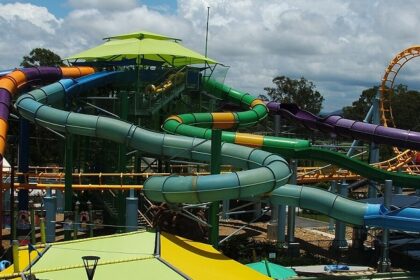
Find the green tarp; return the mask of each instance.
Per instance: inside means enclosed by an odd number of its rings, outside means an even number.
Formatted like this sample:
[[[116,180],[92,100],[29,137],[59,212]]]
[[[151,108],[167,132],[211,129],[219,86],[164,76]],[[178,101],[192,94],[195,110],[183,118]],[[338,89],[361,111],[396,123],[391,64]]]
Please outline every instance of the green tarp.
[[[262,261],[249,264],[245,265],[263,274],[275,279],[284,280],[298,275],[296,273],[293,269],[289,268],[263,260]]]

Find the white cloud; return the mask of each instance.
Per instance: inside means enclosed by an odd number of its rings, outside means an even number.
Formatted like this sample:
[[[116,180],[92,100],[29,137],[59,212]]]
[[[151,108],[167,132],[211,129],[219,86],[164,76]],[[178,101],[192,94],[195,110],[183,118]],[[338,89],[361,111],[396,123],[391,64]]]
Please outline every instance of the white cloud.
[[[60,26],[61,20],[58,20],[55,16],[48,12],[48,9],[44,7],[41,7],[30,4],[26,4],[17,2],[19,3],[0,5],[0,18],[4,19],[8,24],[17,24],[20,22],[21,26],[28,22],[37,27],[48,33],[53,34],[55,31],[56,26]]]
[[[378,84],[388,63],[396,53],[409,46],[420,42],[420,34],[414,30],[420,23],[417,13],[420,8],[420,1],[376,1],[286,0],[282,1],[268,0],[264,1],[250,0],[235,1],[221,0],[178,0],[178,9],[170,13],[147,7],[141,1],[129,0],[118,1],[104,0],[68,0],[68,6],[73,8],[65,18],[58,19],[45,8],[21,3],[0,5],[0,69],[18,65],[22,56],[32,48],[42,46],[52,49],[64,57],[94,46],[102,42],[102,38],[110,35],[145,30],[181,38],[186,46],[203,53],[204,49],[207,7],[210,6],[210,17],[208,55],[231,67],[226,81],[231,86],[256,94],[262,93],[265,86],[270,86],[274,75],[285,75],[295,78],[304,77],[314,82],[318,90],[326,96],[325,110],[333,110],[349,104],[357,98],[363,88]],[[410,69],[400,72],[399,81],[415,86],[415,75],[420,69],[414,61],[406,65]]]
[[[37,6],[30,4],[15,3],[13,4],[0,4],[0,36],[1,40],[0,47],[0,69],[6,69],[16,67],[20,64],[22,57],[35,47],[39,47],[54,48],[54,41],[58,39],[56,31],[62,25],[62,20],[57,18],[49,12],[46,8]]]

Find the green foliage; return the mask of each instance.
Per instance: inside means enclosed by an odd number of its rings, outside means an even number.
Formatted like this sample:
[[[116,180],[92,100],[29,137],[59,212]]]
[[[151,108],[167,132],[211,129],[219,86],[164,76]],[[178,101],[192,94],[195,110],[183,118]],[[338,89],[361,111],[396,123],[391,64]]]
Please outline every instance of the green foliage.
[[[55,134],[41,127],[31,124],[30,127],[31,134],[30,145],[31,149],[30,154],[30,165],[44,165],[55,164],[62,165],[63,159],[63,141]],[[45,66],[56,66],[63,65],[60,56],[50,50],[43,48],[35,48],[27,55],[23,56],[22,61],[20,65],[24,67]],[[18,131],[15,131],[16,135],[18,135]]]
[[[411,130],[420,131],[420,92],[416,91],[401,91],[393,96],[392,101],[392,107],[394,120],[397,127],[403,129]]]
[[[408,90],[407,86],[400,84],[394,90],[391,103],[395,124],[397,128],[420,131],[420,114],[417,113],[420,111],[420,92],[411,90]],[[370,88],[363,91],[358,100],[353,102],[351,106],[343,107],[343,117],[355,120],[363,120],[372,104],[374,98],[378,90],[377,86]]]
[[[346,118],[354,120],[360,120],[360,121],[364,119],[372,104],[375,96],[378,90],[378,86],[374,86],[374,87],[364,90],[357,101],[353,101],[352,106],[347,106],[343,108],[343,117]]]
[[[299,107],[312,113],[317,114],[321,111],[324,98],[316,89],[315,85],[311,82],[302,77],[296,80],[288,77],[282,76],[278,76],[273,79],[274,87],[268,87],[264,88],[268,96],[262,95],[259,97],[262,99],[285,103],[296,103]]]
[[[58,66],[63,65],[60,56],[51,51],[51,50],[43,48],[36,48],[32,50],[31,51],[28,56],[24,56],[22,61],[20,65],[24,67],[45,66]]]

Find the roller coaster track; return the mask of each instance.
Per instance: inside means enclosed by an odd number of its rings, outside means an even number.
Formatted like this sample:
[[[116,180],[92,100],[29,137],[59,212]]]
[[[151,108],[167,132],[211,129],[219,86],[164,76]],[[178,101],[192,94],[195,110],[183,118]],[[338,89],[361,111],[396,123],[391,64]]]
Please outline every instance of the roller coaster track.
[[[358,180],[362,178],[361,176],[357,174],[347,170],[335,167],[336,166],[327,165],[322,167],[299,167],[298,172],[297,179],[300,184],[307,184],[328,181],[353,180]],[[371,165],[378,168],[383,169],[387,171],[407,171],[407,162],[405,161],[406,155],[412,151],[406,150],[397,155],[393,158],[380,162]],[[419,165],[414,167],[419,168]]]
[[[381,83],[380,92],[380,115],[382,124],[387,127],[395,127],[395,125],[392,108],[391,106],[395,80],[399,72],[407,62],[416,57],[420,56],[420,46],[412,46],[397,54],[391,61],[386,69]],[[413,174],[413,173],[420,174],[420,167],[412,164],[416,154],[416,151],[410,150],[401,150],[395,147],[393,149],[398,158],[395,170],[402,168],[408,173]]]
[[[395,80],[399,72],[406,63],[412,59],[420,56],[420,46],[412,46],[397,54],[391,61],[386,69],[381,83],[380,92],[380,113],[381,123],[387,127],[395,127],[395,123],[391,106]],[[398,171],[400,170],[409,174],[420,174],[420,166],[414,164],[413,160],[415,157],[417,152],[409,149],[403,150],[393,146],[393,150],[396,156],[388,160],[372,164],[375,167],[389,171]],[[298,178],[305,182],[311,183],[315,182],[344,179],[350,180],[359,178],[358,176],[348,171],[336,168],[326,168],[318,167],[316,168],[302,168],[303,172],[299,172]]]

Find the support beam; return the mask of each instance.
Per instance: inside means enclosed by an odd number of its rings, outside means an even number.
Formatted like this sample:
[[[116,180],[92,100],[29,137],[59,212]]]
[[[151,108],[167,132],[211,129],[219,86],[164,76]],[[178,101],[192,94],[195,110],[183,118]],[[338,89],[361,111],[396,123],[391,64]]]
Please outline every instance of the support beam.
[[[130,189],[129,194],[129,195],[126,199],[126,220],[125,224],[126,228],[126,232],[136,231],[138,227],[137,214],[138,216],[138,199],[135,195],[135,193],[134,189]]]
[[[378,93],[374,99],[373,98],[372,105],[372,112],[371,123],[379,125],[380,124],[379,107],[379,102]],[[375,163],[379,162],[379,145],[376,145],[378,144],[371,142],[369,148],[369,163]],[[370,180],[369,184],[368,193],[368,197],[371,198],[376,198],[377,196],[377,186],[375,182]]]
[[[284,246],[284,245],[286,241],[286,236],[285,232],[286,228],[286,205],[278,205],[277,208],[277,246],[281,246],[280,247]]]
[[[348,244],[346,238],[346,225],[343,221],[336,220],[335,231],[335,239],[334,239],[332,244],[333,248],[341,250],[345,250],[348,249]],[[338,194],[346,198],[348,195],[348,184],[344,182],[338,184]]]
[[[51,189],[47,189],[46,196],[45,194],[44,201],[44,207],[46,211],[46,242],[50,243],[55,242],[56,224],[56,202],[55,197],[52,196],[52,194]]]
[[[125,226],[126,210],[126,195],[124,191],[118,191],[117,197],[118,219],[118,226]],[[121,120],[127,120],[128,116],[128,94],[126,90],[118,92],[120,103],[120,116]],[[119,144],[118,172],[122,173],[126,172],[126,165],[127,159],[126,155],[127,151],[127,148],[125,144]]]
[[[221,142],[222,130],[213,129],[211,137],[211,174],[220,174],[221,168],[220,170],[221,158]],[[218,217],[219,211],[219,201],[211,202],[209,209],[209,222],[211,226],[209,234],[209,240],[211,245],[216,248],[218,247],[219,237],[219,215]]]
[[[65,168],[64,166],[65,174],[65,195],[64,193],[65,199],[65,212],[69,212],[73,211],[73,205],[72,198],[73,192],[72,188],[73,178],[72,173],[73,175],[73,148],[74,142],[73,135],[67,132],[65,142]],[[71,240],[71,231],[64,231],[64,236],[65,240]]]
[[[19,129],[19,138],[18,167],[18,171],[26,174],[29,170],[29,125],[28,121],[21,117],[19,120],[20,131]],[[18,190],[18,199],[19,203],[18,210],[28,210],[29,198],[29,191],[24,189]],[[22,175],[18,177],[18,183],[26,183],[26,178]]]
[[[300,244],[295,241],[295,237],[296,215],[296,207],[294,206],[288,206],[287,221],[287,240],[288,252],[290,256],[298,256],[299,254],[299,245]],[[290,179],[290,183],[292,184],[296,184],[297,182],[297,162],[295,159],[291,159],[289,164],[292,172],[292,175]]]
[[[377,268],[378,272],[389,272],[391,269],[391,261],[389,257],[389,229],[383,229],[382,235],[381,252],[380,259],[379,259]],[[387,180],[385,181],[384,200],[384,207],[388,209],[391,205],[392,195],[392,180]]]
[[[336,181],[332,181],[331,183],[330,192],[334,194],[337,192],[337,183]],[[335,219],[331,218],[329,218],[329,231],[334,231],[335,227]]]

